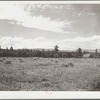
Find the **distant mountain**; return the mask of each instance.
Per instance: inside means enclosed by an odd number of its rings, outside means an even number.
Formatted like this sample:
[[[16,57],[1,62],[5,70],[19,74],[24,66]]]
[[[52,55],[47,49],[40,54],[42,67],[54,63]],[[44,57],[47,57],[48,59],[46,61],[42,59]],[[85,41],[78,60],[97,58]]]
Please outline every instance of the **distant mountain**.
[[[95,50],[91,49],[83,49],[82,52],[85,52],[83,51],[88,52],[95,52]]]
[[[55,50],[50,48],[50,49],[39,48],[35,48],[31,50],[38,50],[42,51],[42,50],[46,51],[50,51]],[[75,50],[60,50],[58,51],[67,52],[73,52]]]
[[[85,52],[83,51],[90,52],[95,52],[96,49],[84,49],[81,51]],[[97,52],[100,53],[100,49],[97,49]]]
[[[50,49],[39,48],[35,48],[31,50],[38,50],[42,51],[42,50],[46,51],[50,51],[55,50],[50,48]],[[95,51],[95,49],[82,49],[82,52],[86,51],[84,52],[89,52],[94,53]],[[58,51],[69,52],[76,52],[77,50],[78,49],[74,50],[60,50]],[[100,53],[100,49],[97,49],[97,52]]]

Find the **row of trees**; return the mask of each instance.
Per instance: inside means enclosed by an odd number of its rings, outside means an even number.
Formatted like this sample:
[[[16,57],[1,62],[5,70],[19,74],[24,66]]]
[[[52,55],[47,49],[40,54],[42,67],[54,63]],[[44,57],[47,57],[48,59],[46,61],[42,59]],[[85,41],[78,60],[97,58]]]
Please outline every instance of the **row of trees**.
[[[7,47],[6,49],[2,49],[0,46],[0,57],[49,57],[54,58],[52,57],[56,58],[61,57],[65,58],[74,57],[82,57],[83,54],[81,48],[80,48],[75,52],[60,51],[58,45],[56,45],[53,50],[43,50],[45,49],[40,50],[28,49],[13,49],[12,45],[9,50]]]

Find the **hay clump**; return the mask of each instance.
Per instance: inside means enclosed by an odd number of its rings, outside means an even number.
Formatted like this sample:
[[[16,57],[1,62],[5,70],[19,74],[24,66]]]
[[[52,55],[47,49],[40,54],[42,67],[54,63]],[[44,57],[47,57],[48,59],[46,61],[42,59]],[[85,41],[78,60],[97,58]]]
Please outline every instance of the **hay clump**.
[[[11,61],[6,61],[5,64],[11,64]]]
[[[21,59],[19,59],[20,62],[25,62]]]
[[[69,64],[68,62],[68,66],[74,66],[73,63],[70,62]]]
[[[61,67],[73,67],[74,65],[74,64],[70,62],[71,63],[65,64],[61,64]]]
[[[0,62],[3,62],[3,60],[0,60]]]
[[[100,64],[98,64],[95,66],[100,68]]]

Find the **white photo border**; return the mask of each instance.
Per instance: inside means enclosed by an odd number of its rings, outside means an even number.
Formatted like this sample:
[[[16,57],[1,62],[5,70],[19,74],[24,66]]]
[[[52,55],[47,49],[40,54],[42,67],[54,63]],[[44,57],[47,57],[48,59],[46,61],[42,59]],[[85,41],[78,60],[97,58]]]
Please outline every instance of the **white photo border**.
[[[86,92],[88,91],[82,92],[84,91],[77,91],[79,92],[75,91],[0,91],[0,99],[100,99],[100,92],[98,91],[90,91]],[[37,3],[46,4],[100,4],[100,1],[4,1],[0,1],[0,3],[5,2],[11,3],[12,2],[12,3],[15,2],[26,2],[24,3],[34,2],[34,4],[39,4]]]

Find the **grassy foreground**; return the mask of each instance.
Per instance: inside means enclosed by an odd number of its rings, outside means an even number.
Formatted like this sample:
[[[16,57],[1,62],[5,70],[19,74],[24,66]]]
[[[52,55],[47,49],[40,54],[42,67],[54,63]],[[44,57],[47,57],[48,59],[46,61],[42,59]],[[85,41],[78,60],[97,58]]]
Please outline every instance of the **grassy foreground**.
[[[10,58],[1,57],[0,60],[0,91],[99,91],[100,89],[100,59],[82,58],[78,59],[80,58],[32,58],[34,57],[28,58],[14,58],[8,57]]]

